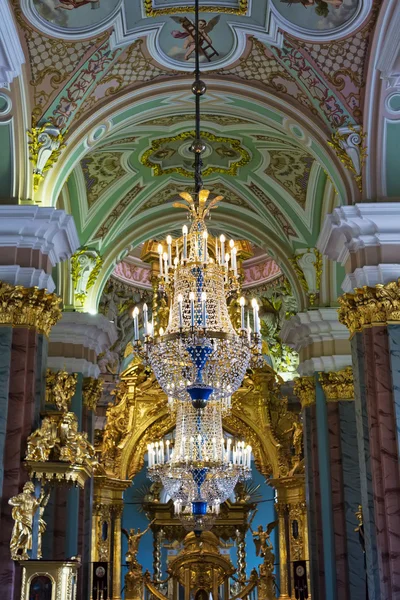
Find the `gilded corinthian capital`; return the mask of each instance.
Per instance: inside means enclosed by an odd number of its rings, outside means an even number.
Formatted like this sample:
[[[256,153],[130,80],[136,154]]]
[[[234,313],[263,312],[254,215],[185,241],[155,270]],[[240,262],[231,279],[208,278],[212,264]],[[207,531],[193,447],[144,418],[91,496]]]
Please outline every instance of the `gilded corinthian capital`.
[[[303,376],[295,379],[294,384],[294,393],[300,400],[303,408],[311,405],[315,403],[316,399],[315,392],[315,382],[313,376]]]
[[[319,375],[319,379],[321,383],[325,396],[327,400],[343,400],[354,399],[354,393],[353,372],[352,367],[348,367],[337,372],[321,373]]]
[[[55,294],[47,293],[45,289],[39,289],[35,287],[27,288],[18,285],[14,286],[4,282],[0,282],[0,324],[32,328],[48,336],[52,328],[58,321],[61,317],[61,311],[60,307],[61,299]]]
[[[339,312],[339,321],[347,327],[352,335],[358,331],[362,331],[365,327],[369,327],[375,325],[383,325],[389,322],[400,322],[400,280],[397,282],[391,282],[385,285],[379,284],[374,287],[365,286],[361,288],[357,288],[354,293],[346,293],[338,299],[340,305]]]

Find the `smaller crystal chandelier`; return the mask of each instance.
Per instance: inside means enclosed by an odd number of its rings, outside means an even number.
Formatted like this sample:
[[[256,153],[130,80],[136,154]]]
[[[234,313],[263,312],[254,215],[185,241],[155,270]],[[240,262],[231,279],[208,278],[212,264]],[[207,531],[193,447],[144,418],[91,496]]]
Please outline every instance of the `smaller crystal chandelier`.
[[[177,405],[176,436],[173,448],[169,440],[152,442],[148,446],[148,472],[151,480],[161,482],[168,495],[173,499],[175,512],[187,528],[192,529],[195,523],[197,530],[207,528],[219,513],[220,505],[233,494],[236,483],[251,478],[251,458],[252,448],[241,441],[234,443],[231,437],[223,437],[221,406],[216,402],[208,403],[204,409],[196,409],[188,402],[179,401]]]

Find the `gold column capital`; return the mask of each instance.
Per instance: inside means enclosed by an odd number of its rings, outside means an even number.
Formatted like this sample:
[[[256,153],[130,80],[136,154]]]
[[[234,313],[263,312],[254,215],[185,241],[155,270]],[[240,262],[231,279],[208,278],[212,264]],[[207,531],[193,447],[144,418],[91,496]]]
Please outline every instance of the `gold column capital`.
[[[83,381],[82,392],[83,404],[88,410],[95,411],[98,403],[101,397],[104,383],[103,379],[96,379],[92,377],[86,377]]]
[[[319,379],[325,395],[326,401],[353,400],[354,398],[354,391],[353,372],[352,367],[347,367],[337,372],[319,373]]]
[[[0,282],[0,324],[15,327],[25,327],[31,329],[36,329],[38,333],[42,333],[48,337],[52,328],[62,316],[60,305],[62,299],[53,293],[49,293],[44,289],[40,289],[36,287],[26,288],[20,285],[14,286],[4,282]]]
[[[400,322],[400,279],[396,282],[391,282],[385,285],[379,284],[374,287],[365,286],[355,289],[354,293],[347,293],[338,298],[340,307],[338,311],[339,315],[339,321],[345,325],[349,330],[351,335],[368,327]]]
[[[302,408],[315,404],[316,400],[315,385],[315,381],[313,376],[304,376],[298,378],[294,380],[294,393],[300,400]]]

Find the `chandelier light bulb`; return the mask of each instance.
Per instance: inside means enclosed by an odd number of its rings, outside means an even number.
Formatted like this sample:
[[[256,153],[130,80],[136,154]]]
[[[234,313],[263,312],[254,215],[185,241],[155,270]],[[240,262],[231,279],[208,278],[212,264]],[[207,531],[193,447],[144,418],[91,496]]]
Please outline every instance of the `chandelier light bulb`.
[[[188,229],[186,225],[183,225],[182,230],[183,235],[187,235],[188,231]]]
[[[161,338],[164,334],[164,328],[162,327],[159,328],[159,334]]]
[[[230,248],[232,249],[234,246],[234,241],[232,238],[229,243]]]
[[[202,292],[201,294],[201,298],[202,302],[206,302],[207,298],[207,294],[206,292]]]
[[[158,253],[162,255],[163,253],[163,248],[162,244],[158,244]]]
[[[172,239],[171,235],[168,235],[166,239],[167,243],[167,245],[171,245],[172,243]]]

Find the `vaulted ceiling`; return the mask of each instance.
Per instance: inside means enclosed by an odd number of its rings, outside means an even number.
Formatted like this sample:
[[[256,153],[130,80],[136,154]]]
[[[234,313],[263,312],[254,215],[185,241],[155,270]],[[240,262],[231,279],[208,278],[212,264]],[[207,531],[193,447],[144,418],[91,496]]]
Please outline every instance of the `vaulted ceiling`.
[[[61,207],[73,214],[82,245],[95,249],[104,260],[96,298],[116,264],[130,251],[148,239],[158,237],[181,226],[186,215],[171,206],[180,191],[192,189],[193,161],[188,149],[194,124],[194,104],[191,90],[193,63],[187,25],[193,14],[188,2],[177,0],[24,0],[10,2],[26,62],[22,78],[12,84],[7,95],[13,103],[13,137],[25,138],[25,129],[51,122],[60,132],[65,144],[37,191],[32,191],[32,177],[17,175],[27,163],[28,151],[16,153],[11,195],[40,204]],[[368,55],[380,4],[380,0],[301,0],[289,3],[284,0],[229,0],[200,4],[210,47],[202,58],[201,66],[208,89],[202,101],[202,136],[206,143],[204,185],[225,198],[211,221],[211,231],[227,230],[232,236],[246,238],[275,259],[290,279],[297,279],[289,260],[299,249],[314,248],[324,216],[336,205],[354,202],[361,198],[358,182],[328,142],[337,130],[358,131],[362,125]],[[1,142],[11,140],[0,126]],[[4,120],[0,101],[0,123]]]

